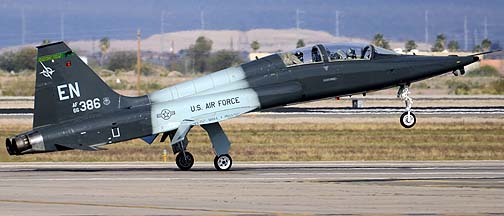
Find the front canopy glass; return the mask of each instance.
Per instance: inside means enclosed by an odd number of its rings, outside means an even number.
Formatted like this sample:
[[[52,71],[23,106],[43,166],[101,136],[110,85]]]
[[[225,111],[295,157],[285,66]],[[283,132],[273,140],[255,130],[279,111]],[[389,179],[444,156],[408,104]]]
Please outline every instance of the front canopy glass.
[[[307,47],[300,48],[292,51],[280,53],[279,54],[283,61],[288,66],[293,66],[305,64],[320,63],[327,57],[328,62],[337,61],[369,60],[371,60],[377,55],[398,55],[395,52],[368,44],[352,43],[337,43],[333,44],[323,44]]]

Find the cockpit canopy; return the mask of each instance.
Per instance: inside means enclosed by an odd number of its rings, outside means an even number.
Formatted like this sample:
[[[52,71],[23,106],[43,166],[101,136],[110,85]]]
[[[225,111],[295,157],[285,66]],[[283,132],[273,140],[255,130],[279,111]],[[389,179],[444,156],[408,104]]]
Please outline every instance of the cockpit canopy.
[[[364,60],[371,60],[377,55],[399,55],[392,51],[371,45],[355,43],[336,43],[334,44],[320,44],[313,46],[300,48],[292,51],[280,53],[279,54],[282,59],[287,66],[292,66],[304,64],[317,63],[326,61],[330,62],[337,61]]]

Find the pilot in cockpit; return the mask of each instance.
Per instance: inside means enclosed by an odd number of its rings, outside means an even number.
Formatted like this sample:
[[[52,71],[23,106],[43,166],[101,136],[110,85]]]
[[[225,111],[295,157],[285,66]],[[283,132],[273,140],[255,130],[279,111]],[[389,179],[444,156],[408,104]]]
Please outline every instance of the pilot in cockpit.
[[[356,59],[357,57],[355,49],[351,48],[349,48],[347,52],[347,58],[350,59]]]
[[[304,52],[298,51],[294,54],[301,62],[304,62],[303,53]]]

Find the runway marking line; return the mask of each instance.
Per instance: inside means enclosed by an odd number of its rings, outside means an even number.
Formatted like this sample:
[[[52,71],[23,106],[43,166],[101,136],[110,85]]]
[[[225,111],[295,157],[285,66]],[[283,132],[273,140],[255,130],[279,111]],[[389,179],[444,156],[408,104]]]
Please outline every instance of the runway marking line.
[[[192,181],[240,181],[252,181],[256,180],[263,181],[273,181],[277,180],[284,181],[332,181],[344,183],[349,182],[356,182],[363,181],[361,182],[384,181],[401,181],[412,180],[419,181],[423,180],[427,181],[432,180],[463,180],[486,179],[504,179],[504,176],[492,177],[464,177],[442,176],[434,176],[432,177],[397,178],[392,177],[376,178],[351,178],[353,177],[345,178],[319,177],[301,177],[297,178],[291,177],[284,177],[262,178],[258,177],[254,178],[244,177],[233,178],[219,177],[204,178],[198,177],[180,177],[168,178],[164,177],[156,178],[145,178],[141,177],[137,178],[126,178],[106,177],[94,178],[96,177],[82,178],[18,178],[0,179],[0,182],[9,182],[16,181],[14,182],[27,181],[175,181],[179,180]]]
[[[0,199],[0,202],[9,203],[21,203],[30,204],[53,205],[71,205],[82,206],[101,207],[124,208],[150,209],[163,210],[191,211],[213,212],[220,213],[231,213],[252,214],[281,214],[278,212],[265,212],[255,211],[235,210],[213,209],[188,208],[168,207],[155,206],[143,205],[131,205],[109,204],[86,203],[70,202],[44,201],[21,200]]]

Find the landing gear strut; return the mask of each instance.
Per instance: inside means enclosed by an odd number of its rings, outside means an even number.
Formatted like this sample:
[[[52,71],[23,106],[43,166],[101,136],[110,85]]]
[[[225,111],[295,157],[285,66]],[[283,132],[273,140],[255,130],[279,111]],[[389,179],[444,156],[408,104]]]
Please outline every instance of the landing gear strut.
[[[177,154],[176,159],[176,163],[178,167],[182,170],[189,170],[194,164],[194,159],[193,155],[186,150],[187,146],[189,143],[186,136],[189,131],[192,127],[194,125],[192,121],[184,120],[176,131],[165,132],[161,138],[161,142],[164,142],[167,137],[169,136],[171,140],[171,144],[174,154]],[[231,143],[222,129],[222,128],[218,122],[213,123],[201,125],[207,132],[210,138],[216,156],[214,160],[214,165],[217,170],[222,171],[226,171],[231,169],[232,163],[232,159],[229,153]]]
[[[226,171],[231,169],[232,163],[232,159],[229,154],[229,150],[231,145],[231,143],[224,132],[219,123],[210,123],[212,124],[201,125],[207,132],[210,138],[214,152],[216,156],[214,160],[214,167],[219,171]]]
[[[405,128],[410,128],[414,126],[416,122],[416,118],[412,111],[411,112],[412,102],[413,104],[412,99],[409,95],[409,85],[402,85],[399,89],[398,94],[397,92],[397,97],[404,101],[406,106],[406,112],[405,112],[401,115],[400,120],[401,125]]]

